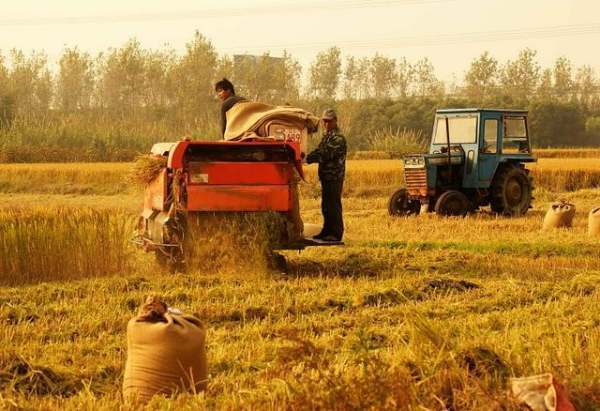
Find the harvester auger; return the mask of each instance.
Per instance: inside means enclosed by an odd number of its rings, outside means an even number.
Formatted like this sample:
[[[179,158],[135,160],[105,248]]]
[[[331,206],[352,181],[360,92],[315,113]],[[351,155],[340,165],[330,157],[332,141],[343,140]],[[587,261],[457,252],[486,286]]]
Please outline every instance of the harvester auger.
[[[405,216],[434,211],[438,214],[448,216],[462,216],[483,206],[490,205],[492,211],[504,216],[521,216],[531,208],[533,184],[525,163],[538,161],[532,156],[527,121],[527,112],[522,110],[478,109],[443,109],[436,112],[432,138],[428,154],[413,154],[403,157],[405,186],[396,191],[389,200],[388,211],[391,216]]]

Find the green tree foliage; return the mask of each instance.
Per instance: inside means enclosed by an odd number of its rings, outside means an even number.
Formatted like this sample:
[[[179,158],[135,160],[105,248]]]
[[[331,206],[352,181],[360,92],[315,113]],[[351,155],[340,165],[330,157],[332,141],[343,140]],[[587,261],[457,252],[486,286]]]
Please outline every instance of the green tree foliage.
[[[470,100],[477,103],[477,105],[483,104],[493,98],[497,92],[498,70],[498,62],[486,51],[476,59],[473,60],[465,76],[465,93]]]
[[[335,46],[325,51],[319,53],[310,68],[310,89],[314,97],[321,99],[335,99],[340,81],[342,71],[341,50]]]
[[[253,100],[266,101],[276,104],[283,104],[298,100],[301,69],[299,63],[285,51],[282,57],[277,58],[271,56],[267,53],[261,56],[235,56],[233,63],[233,72],[232,79],[236,87],[236,93]]]
[[[208,108],[211,114],[216,113],[213,85],[218,65],[218,55],[211,42],[198,32],[196,32],[193,39],[186,44],[186,52],[174,67],[172,71],[175,106],[186,118],[191,118],[195,121],[202,118],[206,118]]]
[[[414,94],[419,97],[423,98],[428,97],[432,97],[441,98],[444,93],[444,84],[438,80],[435,74],[435,70],[433,65],[428,58],[423,58],[415,63],[414,68]]]
[[[57,107],[63,111],[70,112],[89,108],[94,90],[94,82],[93,63],[92,59],[88,53],[82,53],[76,48],[65,49],[59,61],[59,69],[58,76],[56,80],[56,93],[55,98]]]
[[[397,63],[396,77],[395,86],[397,95],[401,98],[406,98],[409,94],[414,81],[415,73],[415,68],[409,63],[405,57],[402,57]]]
[[[0,53],[0,129],[5,129],[9,127],[14,117],[14,97],[9,85],[9,72],[6,66],[4,56]]]
[[[375,98],[390,98],[397,82],[396,60],[376,54],[371,61],[370,74],[374,91],[373,93]]]
[[[514,61],[508,61],[503,68],[501,72],[500,81],[503,93],[511,97],[517,105],[526,106],[530,98],[534,95],[539,83],[541,67],[535,59],[538,52],[531,49],[527,48],[520,52],[518,58]]]
[[[408,129],[417,131],[424,135],[430,134],[436,107],[439,102],[434,99],[426,98],[408,98],[390,99],[378,99],[372,98],[345,104],[343,113],[353,114],[351,118],[347,119],[342,118],[345,122],[344,132],[348,140],[348,146],[355,150],[369,150],[368,141],[376,132],[383,130],[397,130]]]
[[[596,117],[589,117],[586,122],[585,128],[586,130],[586,134],[588,141],[588,143],[592,144],[592,139],[597,138],[600,136],[600,116]]]
[[[100,106],[122,117],[136,115],[142,106],[146,89],[146,51],[142,49],[138,40],[132,39],[119,49],[110,49],[106,55],[100,55],[97,61],[100,74],[97,97]]]
[[[342,94],[344,98],[349,99],[355,99],[358,93],[359,75],[359,65],[356,58],[353,55],[347,58],[343,74],[343,79]]]
[[[52,80],[50,72],[47,66],[47,57],[44,53],[32,52],[28,57],[20,50],[13,49],[10,52],[11,67],[8,78],[8,91],[14,100],[15,114],[25,118],[29,118],[45,114],[49,110],[52,96]]]
[[[292,103],[318,113],[326,107],[335,107],[351,150],[368,149],[373,136],[390,130],[391,134],[407,129],[429,137],[435,108],[480,106],[530,109],[533,142],[539,146],[570,146],[584,144],[600,145],[600,82],[594,69],[588,66],[576,67],[565,57],[558,58],[552,66],[543,68],[537,63],[535,50],[523,49],[515,60],[500,63],[487,52],[474,59],[462,78],[455,78],[446,92],[444,84],[437,78],[434,66],[428,58],[410,62],[405,58],[393,59],[376,53],[370,57],[346,56],[342,66],[341,50],[334,47],[317,54],[307,73],[306,85],[301,81],[302,67],[288,52],[276,57],[268,53],[258,56],[236,56],[220,55],[208,39],[196,31],[182,54],[169,47],[158,50],[146,49],[135,39],[93,57],[75,47],[64,50],[52,75],[44,53],[12,50],[5,57],[0,52],[0,150],[18,153],[31,161],[66,160],[128,160],[138,151],[147,151],[152,143],[187,137],[202,139],[219,138],[219,103],[214,94],[214,82],[226,76],[233,81],[239,94],[251,99],[274,104]]]
[[[372,95],[372,84],[369,73],[370,73],[370,65],[371,63],[368,57],[363,57],[357,61],[357,80],[356,84],[357,98],[362,99],[370,98]]]
[[[586,120],[583,114],[577,105],[573,103],[551,102],[535,102],[530,107],[530,127],[533,138],[533,143],[539,146],[547,147],[568,146],[574,147],[582,145],[586,143]]]
[[[553,74],[552,69],[546,68],[542,72],[535,96],[537,101],[553,101],[555,98],[553,83]]]
[[[177,62],[177,58],[175,52],[171,49],[164,50],[145,52],[145,89],[143,95],[143,106],[152,110],[152,112],[160,112],[172,105],[174,98],[174,93],[175,85],[171,74]]]
[[[600,104],[599,97],[600,87],[599,82],[592,67],[588,66],[583,66],[578,69],[575,78],[574,91],[578,99],[580,104],[586,112],[596,111],[600,111]]]
[[[557,99],[562,102],[569,101],[573,92],[573,88],[572,69],[570,61],[565,57],[561,57],[556,60],[553,70],[554,82],[554,94]]]

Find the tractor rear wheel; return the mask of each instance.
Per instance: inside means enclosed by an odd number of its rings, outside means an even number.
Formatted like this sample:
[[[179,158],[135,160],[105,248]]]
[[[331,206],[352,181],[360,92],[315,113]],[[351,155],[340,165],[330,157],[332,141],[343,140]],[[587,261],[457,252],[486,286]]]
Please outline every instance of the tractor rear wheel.
[[[436,214],[444,216],[465,216],[471,208],[471,203],[464,193],[456,190],[449,190],[440,195],[435,205],[435,210]]]
[[[408,195],[408,191],[404,188],[403,188],[396,191],[391,197],[388,204],[388,211],[391,216],[405,216],[418,215],[420,211],[421,207],[420,201],[414,199],[410,199]]]
[[[508,216],[520,216],[525,214],[531,206],[532,196],[532,183],[527,170],[521,167],[512,165],[501,168],[497,173],[492,184],[490,204],[493,212]]]

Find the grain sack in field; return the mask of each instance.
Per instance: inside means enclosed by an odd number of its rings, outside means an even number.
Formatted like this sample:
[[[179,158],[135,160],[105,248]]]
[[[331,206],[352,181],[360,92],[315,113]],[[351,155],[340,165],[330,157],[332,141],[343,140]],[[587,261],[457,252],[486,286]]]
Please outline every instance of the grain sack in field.
[[[549,229],[556,228],[572,227],[573,218],[574,218],[576,210],[575,205],[564,201],[560,201],[552,204],[545,217],[543,224],[543,229],[545,230]]]
[[[183,314],[176,310],[170,309],[156,297],[149,297],[136,316],[129,321],[127,328],[128,351],[123,386],[124,400],[129,403],[147,403],[155,393],[167,395],[185,391],[194,393],[204,389],[207,382],[207,361],[205,347],[205,328],[196,316]]]
[[[511,378],[511,385],[512,393],[518,403],[527,405],[528,409],[535,411],[575,411],[575,408],[571,402],[565,388],[554,378],[552,374],[546,374],[536,375],[527,377]]]
[[[600,207],[594,207],[596,208],[592,209],[589,215],[588,226],[588,232],[590,236],[595,237],[600,237]]]

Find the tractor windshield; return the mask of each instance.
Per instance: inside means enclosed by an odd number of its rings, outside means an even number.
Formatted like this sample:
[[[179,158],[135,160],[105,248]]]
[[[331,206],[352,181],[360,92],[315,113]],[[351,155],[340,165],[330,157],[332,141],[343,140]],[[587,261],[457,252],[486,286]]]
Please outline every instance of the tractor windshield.
[[[447,137],[446,133],[449,129],[450,140],[450,144],[472,144],[476,142],[477,130],[477,116],[462,116],[460,117],[438,117],[436,120],[436,124],[433,144],[447,144]],[[447,127],[446,125],[446,121],[448,121]]]

